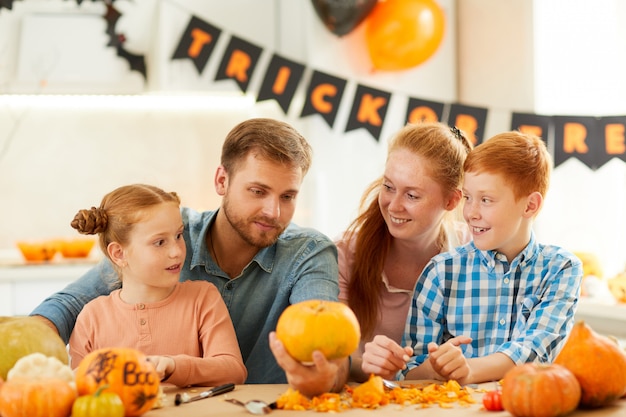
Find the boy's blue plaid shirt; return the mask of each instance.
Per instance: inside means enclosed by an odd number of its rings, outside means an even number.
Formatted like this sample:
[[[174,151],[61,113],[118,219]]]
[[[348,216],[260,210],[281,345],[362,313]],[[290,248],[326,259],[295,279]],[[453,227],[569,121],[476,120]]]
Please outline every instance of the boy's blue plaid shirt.
[[[480,251],[471,242],[452,251],[435,256],[426,267],[417,283],[407,321],[403,345],[414,346],[414,356],[403,371],[403,375],[426,360],[428,343],[433,342],[440,344],[452,337],[463,335],[471,337],[473,343],[460,346],[466,358],[481,357],[498,352],[505,354],[517,364],[530,361],[551,362],[556,356],[573,325],[582,276],[582,263],[573,254],[559,247],[536,243],[534,232],[527,247],[509,264],[504,256],[494,251]]]

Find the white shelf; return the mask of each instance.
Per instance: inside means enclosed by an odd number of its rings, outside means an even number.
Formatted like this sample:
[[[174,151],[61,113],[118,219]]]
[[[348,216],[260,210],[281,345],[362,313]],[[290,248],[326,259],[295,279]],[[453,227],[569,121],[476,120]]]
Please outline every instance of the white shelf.
[[[67,285],[77,279],[95,265],[95,261],[86,259],[81,261],[68,261],[62,260],[45,263],[29,264],[22,261],[16,262],[0,262],[0,316],[27,315],[48,296],[62,289]]]
[[[575,315],[576,320],[583,320],[595,331],[602,334],[614,336],[619,339],[626,339],[626,304],[621,303],[609,304],[582,298],[579,301],[577,311]]]

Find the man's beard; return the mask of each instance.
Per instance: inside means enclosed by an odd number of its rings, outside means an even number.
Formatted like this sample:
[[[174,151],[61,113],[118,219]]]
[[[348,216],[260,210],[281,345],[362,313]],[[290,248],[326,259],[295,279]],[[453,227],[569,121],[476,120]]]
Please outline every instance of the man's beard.
[[[241,218],[236,215],[236,210],[231,210],[231,205],[228,198],[224,196],[222,207],[225,217],[233,229],[240,237],[244,241],[251,246],[261,249],[273,245],[277,240],[280,235],[284,231],[286,227],[281,225],[276,221],[262,217],[258,218],[245,219]],[[248,231],[248,225],[255,221],[259,221],[262,223],[274,226],[275,228],[267,232],[260,231],[260,236],[256,236]]]

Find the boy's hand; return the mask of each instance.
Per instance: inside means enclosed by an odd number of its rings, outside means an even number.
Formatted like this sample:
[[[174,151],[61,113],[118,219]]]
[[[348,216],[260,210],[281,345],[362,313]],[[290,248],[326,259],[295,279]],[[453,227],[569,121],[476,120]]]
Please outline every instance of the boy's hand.
[[[442,380],[455,380],[461,383],[468,378],[471,370],[467,360],[463,355],[462,351],[459,346],[463,344],[467,344],[471,343],[472,339],[466,336],[458,336],[450,339],[440,346],[435,343],[429,343],[428,348],[429,354],[428,359],[433,370],[440,376]]]
[[[380,335],[376,335],[372,341],[365,344],[365,350],[362,357],[362,370],[366,375],[375,374],[387,379],[394,380],[398,371],[406,368],[406,363],[410,358],[413,353],[413,349],[409,346],[403,348],[398,344],[386,336]]]

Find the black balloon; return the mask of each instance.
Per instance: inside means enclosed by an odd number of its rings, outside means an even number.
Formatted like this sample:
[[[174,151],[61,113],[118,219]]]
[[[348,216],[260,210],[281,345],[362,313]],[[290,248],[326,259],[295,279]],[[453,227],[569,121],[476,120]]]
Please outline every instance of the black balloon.
[[[377,3],[377,0],[312,0],[315,11],[326,27],[333,33],[339,36],[345,35],[355,29],[369,14]]]

